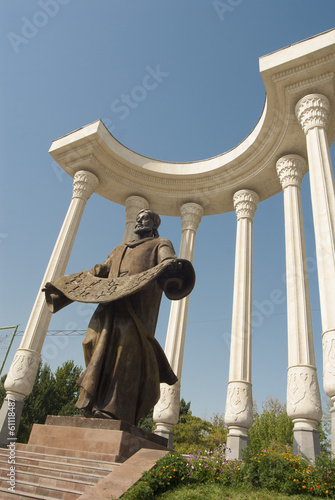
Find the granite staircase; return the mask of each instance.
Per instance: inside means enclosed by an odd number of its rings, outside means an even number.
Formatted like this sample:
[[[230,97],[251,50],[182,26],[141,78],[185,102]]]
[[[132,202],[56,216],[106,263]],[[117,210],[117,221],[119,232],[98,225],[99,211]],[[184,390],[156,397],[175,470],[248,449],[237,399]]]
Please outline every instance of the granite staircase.
[[[158,458],[167,452],[167,440],[121,421],[114,421],[102,419],[89,419],[81,417],[62,417],[48,416],[45,425],[35,424],[32,429],[28,444],[15,443],[9,448],[0,448],[0,498],[4,500],[26,499],[45,500],[54,499],[71,500],[83,498],[83,500],[99,500],[110,499],[112,495],[117,498],[133,484],[140,477],[142,472],[153,465]]]
[[[0,499],[41,499],[45,500],[54,499],[72,500],[76,499],[118,467],[120,464],[112,461],[110,455],[91,452],[81,452],[44,446],[26,445],[17,443],[15,449],[15,474],[11,477],[15,477],[15,487],[13,492],[9,491],[10,486],[9,465],[9,450],[0,449]]]

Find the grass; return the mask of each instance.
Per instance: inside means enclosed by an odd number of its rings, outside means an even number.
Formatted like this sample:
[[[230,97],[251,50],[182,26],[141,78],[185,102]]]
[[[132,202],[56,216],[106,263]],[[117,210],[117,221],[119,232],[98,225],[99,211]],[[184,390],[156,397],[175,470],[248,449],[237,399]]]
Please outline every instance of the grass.
[[[156,496],[160,500],[196,500],[200,499],[207,500],[278,500],[296,500],[311,499],[316,497],[309,495],[286,495],[279,493],[272,492],[260,489],[251,488],[247,486],[239,487],[230,487],[216,484],[206,483],[208,484],[190,485],[179,487]]]

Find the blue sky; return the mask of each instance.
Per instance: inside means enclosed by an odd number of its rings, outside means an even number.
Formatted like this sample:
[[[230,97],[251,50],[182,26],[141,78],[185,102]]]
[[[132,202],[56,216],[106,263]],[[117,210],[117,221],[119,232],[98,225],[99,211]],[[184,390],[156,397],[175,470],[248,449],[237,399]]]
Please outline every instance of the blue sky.
[[[52,141],[100,118],[121,143],[140,154],[164,160],[185,162],[213,157],[237,146],[255,127],[264,107],[265,91],[258,67],[258,58],[334,27],[335,7],[333,0],[228,0],[220,2],[209,0],[95,0],[48,0],[30,1],[2,1],[0,8],[0,31],[2,66],[0,101],[2,165],[0,239],[1,265],[1,326],[20,324],[19,330],[24,330],[47,264],[71,198],[73,180],[59,168],[48,153]],[[235,212],[203,218],[197,234],[194,262],[198,281],[191,296],[182,382],[182,395],[191,405],[194,414],[201,417],[224,412],[228,377],[236,221]],[[254,268],[253,293],[254,315],[253,344],[253,395],[259,407],[269,394],[285,402],[286,395],[287,343],[283,201],[281,193],[259,205],[254,220]],[[66,273],[88,269],[105,258],[122,239],[125,221],[124,208],[94,195],[87,204]],[[302,185],[303,210],[309,268],[314,332],[319,382],[322,387],[321,327],[309,182],[307,174]],[[69,358],[83,366],[82,337],[48,337],[42,355],[53,369]],[[93,307],[87,305],[74,304],[52,317],[50,330],[86,329]],[[138,103],[122,104],[122,96],[130,94],[150,71],[158,71],[162,80]],[[163,217],[160,234],[171,239],[178,252],[181,229],[178,218]],[[162,305],[156,336],[164,348],[170,304],[166,298]],[[271,303],[271,293],[276,288],[283,292],[282,304]],[[19,344],[18,338],[13,345],[5,372]]]

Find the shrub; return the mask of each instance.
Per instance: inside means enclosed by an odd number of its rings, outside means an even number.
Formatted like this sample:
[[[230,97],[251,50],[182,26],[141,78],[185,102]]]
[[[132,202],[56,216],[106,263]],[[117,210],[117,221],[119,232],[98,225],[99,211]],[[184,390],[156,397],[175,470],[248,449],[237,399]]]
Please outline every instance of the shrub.
[[[169,453],[164,457],[157,461],[156,465],[149,471],[145,472],[140,480],[122,496],[128,500],[139,499],[148,499],[155,498],[156,495],[176,486],[182,484],[183,480],[187,474],[186,463],[185,459],[179,453]]]
[[[301,456],[294,456],[290,451],[280,452],[273,450],[268,451],[264,450],[259,453],[253,453],[251,449],[247,449],[243,460],[226,461],[228,451],[223,444],[212,451],[207,451],[203,454],[198,452],[189,456],[187,460],[181,455],[177,453],[170,453],[156,463],[155,467],[144,473],[141,479],[123,495],[128,499],[151,499],[169,489],[183,485],[189,485],[217,483],[226,486],[238,486],[245,485],[252,488],[267,490],[288,495],[297,494],[328,498],[335,498],[335,460],[325,456],[317,458],[315,464],[306,462]]]

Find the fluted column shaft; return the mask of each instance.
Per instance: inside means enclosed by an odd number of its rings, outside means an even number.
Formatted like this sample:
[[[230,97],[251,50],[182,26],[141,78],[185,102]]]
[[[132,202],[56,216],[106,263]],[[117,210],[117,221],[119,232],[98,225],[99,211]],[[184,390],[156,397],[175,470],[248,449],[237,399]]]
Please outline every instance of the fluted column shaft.
[[[316,429],[317,423],[322,419],[321,400],[316,370],[308,276],[300,187],[303,176],[307,170],[304,159],[297,155],[288,155],[278,160],[276,168],[284,193],[286,262],[287,304],[288,344],[287,408],[287,413],[294,423],[293,436],[293,453],[300,453],[308,459],[314,460],[321,451],[320,446],[319,433]]]
[[[98,185],[98,178],[93,174],[86,171],[79,171],[74,175],[73,188],[73,196],[45,273],[19,348],[17,350],[5,382],[6,400],[10,398],[18,403],[22,401],[32,390],[39,364],[41,351],[51,317],[42,289],[46,282],[54,280],[64,274],[70,255],[86,202]],[[3,435],[3,408],[0,413],[1,443]],[[21,413],[18,408],[23,405],[16,404],[17,413]]]
[[[156,425],[155,433],[168,438],[170,447],[172,447],[173,441],[173,427],[178,421],[179,417],[180,395],[180,388],[182,372],[182,368],[186,331],[189,300],[189,296],[177,301],[172,301],[165,347],[165,353],[174,372],[178,378],[178,382],[172,386],[165,384],[161,384],[161,397],[154,410],[154,421]],[[181,206],[181,212],[182,234],[179,254],[179,258],[186,259],[193,262],[194,249],[196,232],[202,217],[203,209],[198,203],[187,203]]]
[[[255,192],[248,190],[242,190],[235,193],[234,198],[234,205],[237,216],[237,224],[233,304],[230,361],[228,390],[225,414],[225,422],[228,427],[227,447],[231,449],[230,459],[241,459],[241,451],[248,443],[247,431],[252,426],[252,397],[251,374],[252,308],[252,228],[253,218],[258,202],[258,196]]]
[[[321,316],[323,333],[323,382],[325,393],[335,402],[335,310],[334,306],[335,298],[335,194],[334,177],[326,131],[326,127],[330,108],[329,101],[325,96],[318,94],[312,94],[304,97],[296,104],[296,114],[299,122],[306,136],[307,149],[310,177],[310,184],[316,247]],[[333,410],[332,435],[332,451],[335,456],[335,406]]]
[[[134,230],[136,221],[136,217],[141,209],[149,209],[149,204],[147,200],[143,197],[134,195],[127,198],[125,206],[126,214],[126,225],[122,241],[122,243],[135,239]]]

